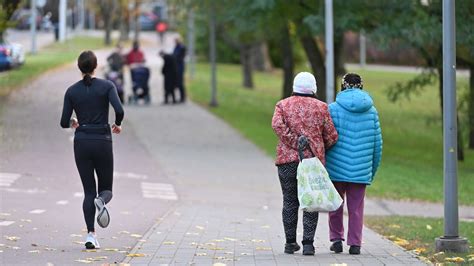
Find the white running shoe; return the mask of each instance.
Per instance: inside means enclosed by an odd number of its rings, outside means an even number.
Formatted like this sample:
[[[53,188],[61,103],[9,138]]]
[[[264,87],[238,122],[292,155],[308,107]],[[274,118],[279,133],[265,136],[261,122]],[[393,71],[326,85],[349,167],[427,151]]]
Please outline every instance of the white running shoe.
[[[97,218],[97,222],[102,228],[106,228],[109,225],[110,221],[110,216],[107,208],[105,204],[105,203],[101,197],[96,197],[98,198],[95,198],[94,202],[98,212]]]
[[[100,249],[100,245],[97,239],[97,237],[95,233],[90,232],[87,236],[85,245],[86,249]]]

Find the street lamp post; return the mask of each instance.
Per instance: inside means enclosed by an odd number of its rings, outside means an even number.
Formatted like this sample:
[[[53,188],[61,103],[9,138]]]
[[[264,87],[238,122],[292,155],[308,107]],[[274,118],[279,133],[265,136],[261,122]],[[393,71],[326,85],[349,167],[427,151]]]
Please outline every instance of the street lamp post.
[[[443,28],[443,135],[444,157],[444,236],[437,238],[435,242],[437,251],[465,252],[469,252],[468,240],[459,236],[458,223],[459,225],[458,214],[458,199],[457,176],[457,145],[456,82],[456,64],[455,57],[456,53],[455,38],[455,0],[443,0],[442,20]]]
[[[334,57],[333,24],[333,0],[325,0],[325,35],[326,57],[326,101],[328,105],[334,101]]]
[[[213,3],[211,3],[210,12],[210,22],[209,26],[210,28],[209,40],[210,44],[210,50],[211,76],[211,96],[210,107],[214,107],[218,106],[217,99],[217,93],[216,70],[217,72],[216,65],[216,23],[215,12],[214,8]]]
[[[59,40],[60,42],[64,42],[66,38],[66,19],[67,5],[66,0],[60,0],[59,5]]]
[[[195,43],[195,26],[194,11],[192,5],[188,13],[188,32],[187,36],[188,42],[188,51],[189,49],[188,56],[188,61],[190,77],[192,79],[194,78],[195,70],[195,47],[194,49]]]
[[[37,35],[36,37],[37,33],[36,29],[37,27],[36,21],[37,23],[37,17],[36,0],[32,0],[30,1],[31,9],[31,21],[30,28],[32,41],[31,44],[31,52],[32,54],[36,54],[37,50],[37,41],[36,43]]]

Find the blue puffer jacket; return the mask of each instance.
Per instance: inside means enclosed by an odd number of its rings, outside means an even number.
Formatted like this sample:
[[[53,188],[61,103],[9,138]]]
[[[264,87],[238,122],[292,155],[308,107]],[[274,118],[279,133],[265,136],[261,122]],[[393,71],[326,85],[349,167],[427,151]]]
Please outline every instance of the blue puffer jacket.
[[[380,162],[382,153],[382,138],[379,120],[377,111],[373,104],[373,100],[367,92],[359,89],[346,89],[338,94],[335,102],[329,105],[329,110],[339,136],[338,142],[326,153],[326,167],[332,181],[371,184]]]

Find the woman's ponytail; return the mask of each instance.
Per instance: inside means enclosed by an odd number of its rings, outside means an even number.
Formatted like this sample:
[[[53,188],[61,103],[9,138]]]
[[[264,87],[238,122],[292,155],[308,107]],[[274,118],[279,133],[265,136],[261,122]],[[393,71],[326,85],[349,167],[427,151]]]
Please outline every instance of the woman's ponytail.
[[[83,81],[86,86],[90,86],[92,83],[92,78],[90,74],[85,74],[83,78]]]

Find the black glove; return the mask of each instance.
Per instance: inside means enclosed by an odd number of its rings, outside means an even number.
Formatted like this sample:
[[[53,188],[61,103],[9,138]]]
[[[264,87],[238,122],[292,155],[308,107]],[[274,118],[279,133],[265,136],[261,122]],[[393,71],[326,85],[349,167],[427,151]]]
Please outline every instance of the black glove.
[[[298,138],[298,152],[300,161],[302,161],[304,158],[304,153],[303,151],[309,146],[309,142],[306,136],[303,135]]]

